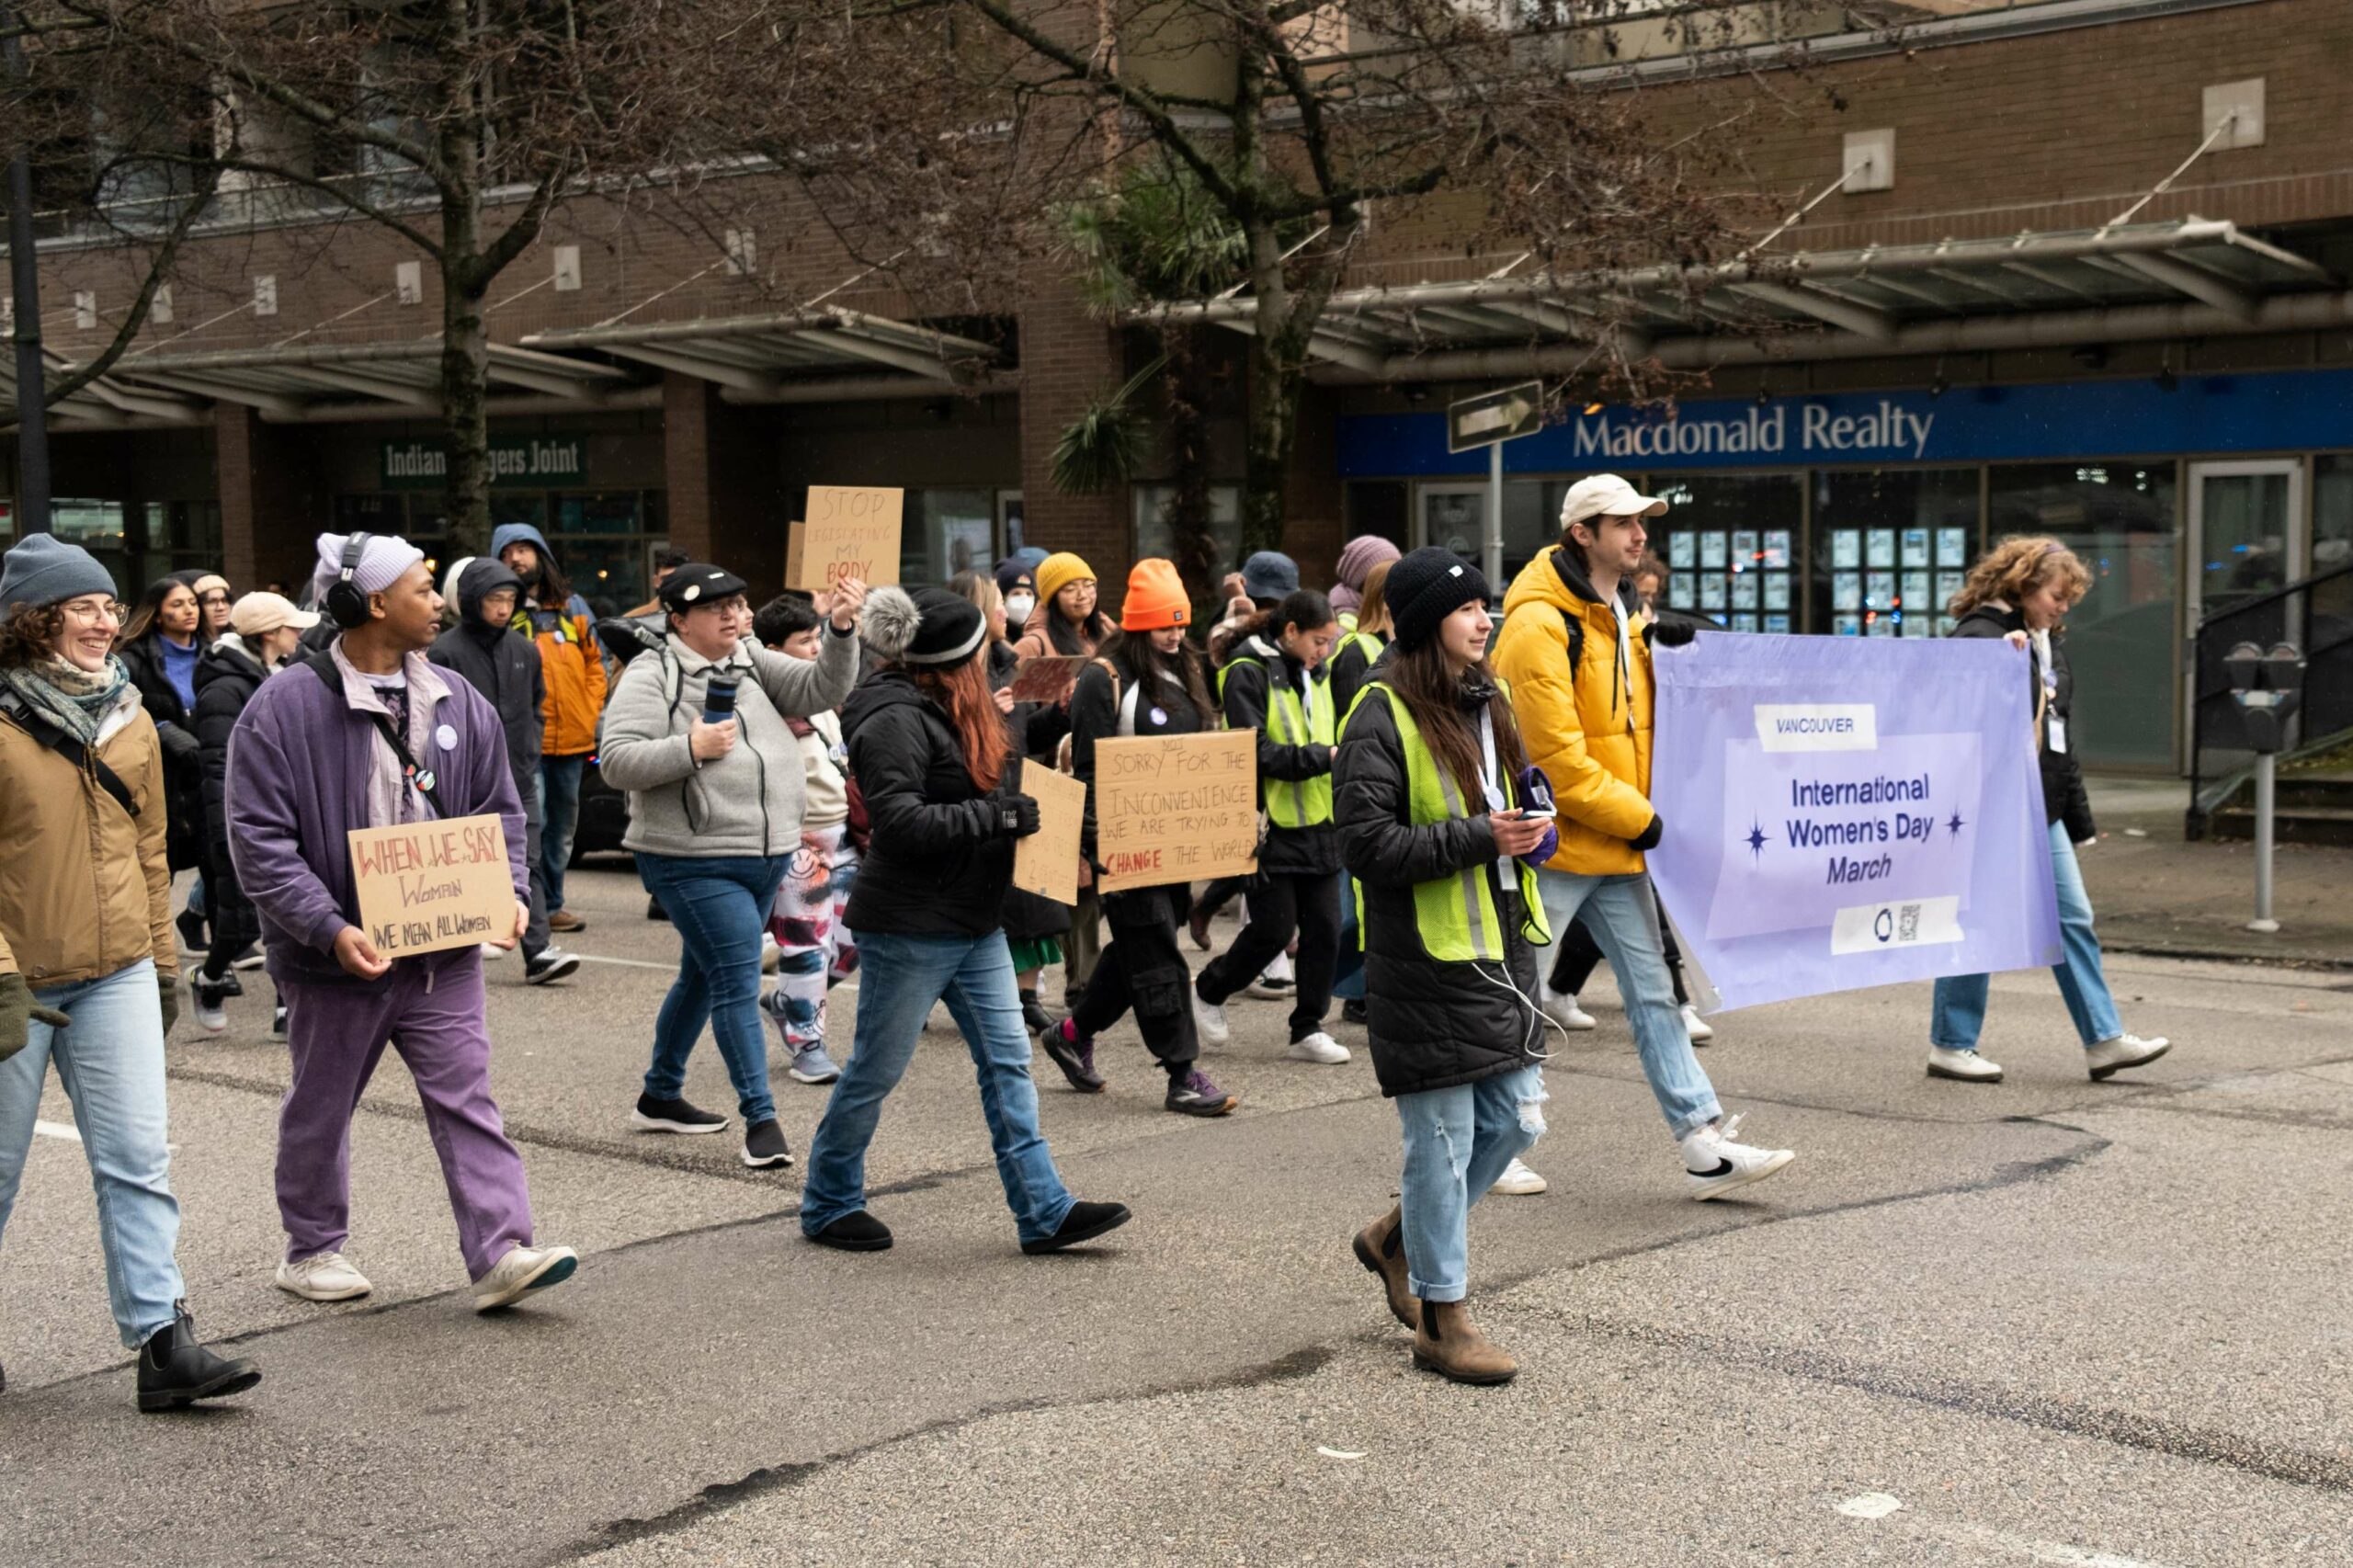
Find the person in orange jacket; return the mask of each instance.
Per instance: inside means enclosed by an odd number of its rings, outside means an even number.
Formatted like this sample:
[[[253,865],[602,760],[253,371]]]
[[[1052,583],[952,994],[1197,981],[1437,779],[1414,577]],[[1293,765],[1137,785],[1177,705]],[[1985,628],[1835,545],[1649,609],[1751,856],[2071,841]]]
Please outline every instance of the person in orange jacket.
[[[592,632],[593,614],[585,598],[571,590],[543,534],[529,524],[507,524],[494,530],[493,553],[522,580],[526,591],[516,613],[518,624],[527,619],[540,652],[546,686],[544,742],[539,778],[542,813],[541,866],[547,894],[548,927],[551,932],[578,932],[586,923],[564,907],[564,872],[572,848],[585,766],[596,749],[597,725],[607,697],[607,673]]]

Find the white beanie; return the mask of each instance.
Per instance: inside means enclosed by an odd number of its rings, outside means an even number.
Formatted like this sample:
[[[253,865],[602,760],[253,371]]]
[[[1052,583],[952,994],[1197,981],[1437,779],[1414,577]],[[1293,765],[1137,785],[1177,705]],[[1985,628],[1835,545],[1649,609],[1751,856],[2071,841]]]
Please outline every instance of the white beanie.
[[[369,534],[354,574],[354,585],[366,595],[386,591],[413,566],[425,559],[424,551],[399,536],[391,534]],[[312,585],[312,603],[323,604],[329,586],[339,577],[349,535],[323,533],[315,539],[318,559]]]

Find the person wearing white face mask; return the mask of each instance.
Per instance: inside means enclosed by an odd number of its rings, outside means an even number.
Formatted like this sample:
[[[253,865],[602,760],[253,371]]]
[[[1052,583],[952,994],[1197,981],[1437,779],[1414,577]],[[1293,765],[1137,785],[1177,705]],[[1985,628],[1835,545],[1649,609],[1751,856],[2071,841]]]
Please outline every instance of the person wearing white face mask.
[[[1012,556],[1000,562],[995,570],[995,578],[1003,599],[1006,624],[1017,636],[1026,628],[1037,601],[1033,570],[1030,564],[1018,556]]]

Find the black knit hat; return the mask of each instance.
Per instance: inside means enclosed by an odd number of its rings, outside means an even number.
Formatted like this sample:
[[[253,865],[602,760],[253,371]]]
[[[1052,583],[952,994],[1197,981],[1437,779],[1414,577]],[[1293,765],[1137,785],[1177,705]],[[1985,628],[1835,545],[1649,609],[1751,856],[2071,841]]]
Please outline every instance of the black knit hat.
[[[938,668],[958,665],[975,654],[986,636],[986,620],[979,608],[969,599],[941,588],[927,586],[912,591],[891,587],[877,589],[867,597],[860,619],[861,633],[869,648],[881,656],[912,665]]]
[[[1404,556],[1391,566],[1383,592],[1386,606],[1394,627],[1394,641],[1403,649],[1415,648],[1434,637],[1445,618],[1466,602],[1487,600],[1490,587],[1481,570],[1449,550],[1426,546]]]

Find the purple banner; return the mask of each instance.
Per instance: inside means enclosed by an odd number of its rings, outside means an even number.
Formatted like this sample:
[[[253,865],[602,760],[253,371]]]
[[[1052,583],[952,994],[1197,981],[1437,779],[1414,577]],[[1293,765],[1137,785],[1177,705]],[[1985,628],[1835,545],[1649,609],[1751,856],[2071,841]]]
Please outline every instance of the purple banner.
[[[1666,832],[1646,861],[1687,951],[1729,1008],[1917,979],[2053,965],[2061,956],[2052,873],[2032,730],[2027,654],[1995,640],[1875,640],[1702,632],[1688,647],[1658,649],[1656,727],[1651,795]]]

